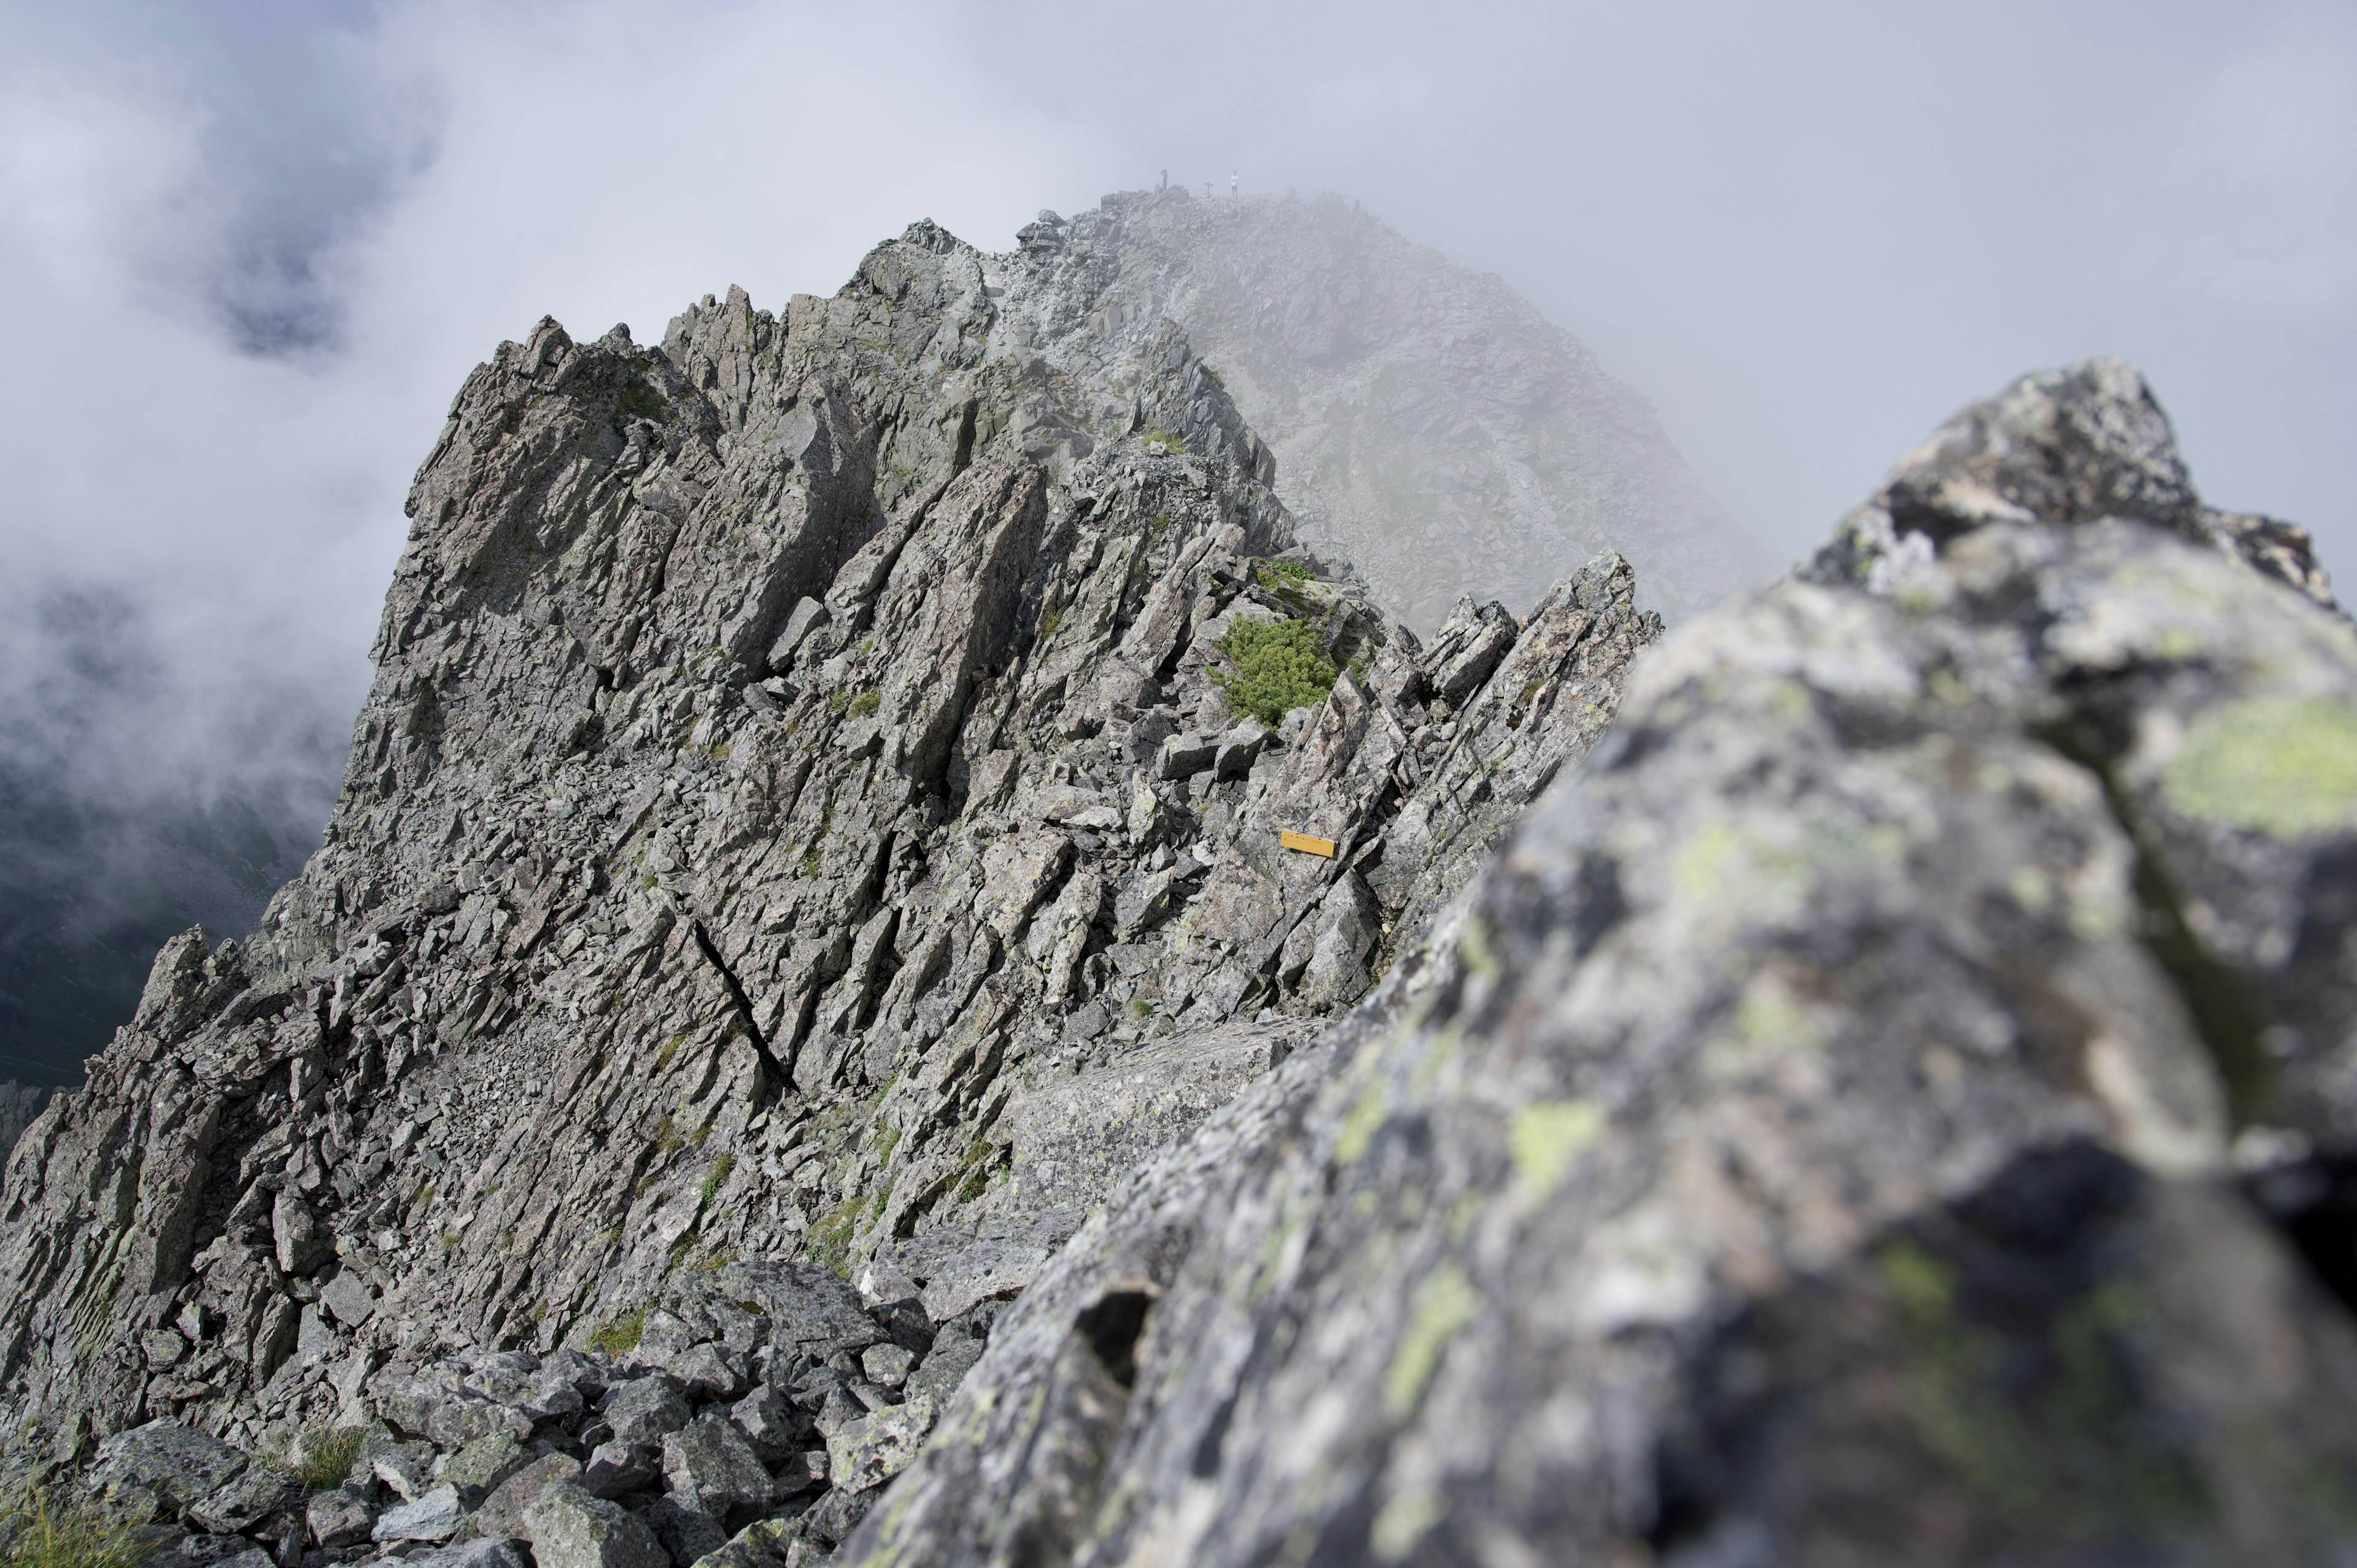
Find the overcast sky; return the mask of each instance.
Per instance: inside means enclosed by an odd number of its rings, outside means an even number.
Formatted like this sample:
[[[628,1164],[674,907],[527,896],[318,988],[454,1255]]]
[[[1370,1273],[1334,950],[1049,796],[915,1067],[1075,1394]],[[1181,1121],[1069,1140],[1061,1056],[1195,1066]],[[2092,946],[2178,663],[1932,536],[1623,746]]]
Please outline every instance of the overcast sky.
[[[16,352],[0,387],[0,725],[37,723],[91,776],[211,786],[278,765],[285,736],[324,714],[339,740],[366,680],[364,653],[404,526],[400,498],[467,369],[548,312],[586,336],[624,320],[646,340],[688,299],[741,282],[762,306],[839,286],[865,248],[925,215],[994,250],[1033,215],[1156,180],[1346,193],[1417,241],[1503,276],[1648,396],[1734,516],[1782,560],[1806,548],[1936,421],[2019,371],[2098,352],[2128,356],[2150,373],[2212,502],[2284,515],[2317,532],[2331,566],[2357,564],[2357,5],[1715,5],[976,6],[567,3],[47,0],[0,5],[0,277]],[[135,696],[96,712],[29,606],[60,584],[86,663],[94,615],[139,667]]]

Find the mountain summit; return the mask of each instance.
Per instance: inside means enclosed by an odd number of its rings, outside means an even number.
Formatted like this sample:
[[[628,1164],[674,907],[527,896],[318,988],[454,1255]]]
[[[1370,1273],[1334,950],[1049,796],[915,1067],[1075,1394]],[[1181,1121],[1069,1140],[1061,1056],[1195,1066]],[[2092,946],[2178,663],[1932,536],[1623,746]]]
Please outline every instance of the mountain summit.
[[[1103,309],[1176,321],[1276,459],[1275,491],[1296,515],[1305,542],[1350,558],[1378,596],[1420,631],[1434,628],[1459,597],[1499,598],[1518,613],[1538,601],[1564,563],[1615,548],[1636,567],[1642,599],[1677,619],[1770,575],[1774,565],[1727,517],[1637,393],[1602,371],[1590,351],[1493,275],[1474,272],[1410,241],[1340,198],[1198,198],[1178,191],[1119,195],[1066,222],[1044,212],[1024,237],[1103,279]]]

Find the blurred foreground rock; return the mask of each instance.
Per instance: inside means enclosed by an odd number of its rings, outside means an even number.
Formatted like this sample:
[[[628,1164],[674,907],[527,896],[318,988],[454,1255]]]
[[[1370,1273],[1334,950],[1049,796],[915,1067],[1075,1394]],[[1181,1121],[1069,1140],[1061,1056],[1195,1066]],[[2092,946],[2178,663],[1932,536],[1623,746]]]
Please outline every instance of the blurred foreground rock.
[[[845,1550],[865,1563],[2084,1563],[2348,1562],[2357,1542],[2357,1351],[2347,1173],[2357,1148],[2357,644],[2297,530],[2202,508],[2148,392],[2127,367],[2101,360],[2024,381],[1943,429],[1792,577],[1682,628],[1641,667],[1614,732],[1367,1004],[1218,1113],[1090,1222],[1006,1316],[920,1458]]]

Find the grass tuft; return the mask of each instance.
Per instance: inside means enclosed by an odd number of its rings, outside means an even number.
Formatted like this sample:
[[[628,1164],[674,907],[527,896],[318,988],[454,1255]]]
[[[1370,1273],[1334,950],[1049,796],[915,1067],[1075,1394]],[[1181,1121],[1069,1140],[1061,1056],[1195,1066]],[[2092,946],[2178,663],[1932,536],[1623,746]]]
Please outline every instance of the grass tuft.
[[[344,1428],[323,1435],[311,1445],[308,1453],[294,1468],[295,1477],[307,1492],[338,1488],[347,1479],[360,1454],[364,1434],[361,1428]]]
[[[0,1568],[135,1568],[155,1548],[139,1541],[131,1522],[112,1517],[92,1501],[56,1506],[46,1487],[18,1482],[0,1495]]]
[[[633,1311],[610,1320],[595,1329],[590,1336],[590,1345],[612,1357],[622,1356],[636,1348],[640,1341],[647,1308],[643,1305]]]

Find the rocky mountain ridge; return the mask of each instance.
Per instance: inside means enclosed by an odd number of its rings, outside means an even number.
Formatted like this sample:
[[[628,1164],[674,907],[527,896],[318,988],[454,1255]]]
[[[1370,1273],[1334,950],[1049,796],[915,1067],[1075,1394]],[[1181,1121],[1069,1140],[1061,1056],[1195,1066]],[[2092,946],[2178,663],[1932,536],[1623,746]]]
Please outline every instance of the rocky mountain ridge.
[[[472,375],[423,469],[331,836],[250,943],[170,943],[128,1029],[27,1128],[0,1186],[0,1388],[10,1457],[137,1525],[159,1568],[313,1568],[391,1558],[429,1568],[789,1568],[804,1563],[2216,1563],[2342,1561],[2357,1538],[2357,994],[2348,983],[2357,821],[2357,639],[2297,528],[2205,506],[2142,379],[2110,360],[2027,378],[1944,426],[1792,575],[1663,636],[1619,556],[1588,562],[1523,618],[1464,603],[1426,643],[1296,537],[1266,447],[1170,320],[1111,307],[1120,269],[1045,220],[1001,257],[919,223],[830,299],[704,301],[651,348],[542,327]]]
[[[1397,958],[1525,804],[1609,725],[1630,659],[1659,633],[1617,556],[1569,575],[1524,618],[1467,602],[1426,642],[1295,543],[1265,449],[1169,322],[1106,311],[1088,269],[1048,243],[992,257],[925,223],[872,252],[840,295],[759,312],[740,292],[692,307],[654,348],[542,327],[471,375],[417,481],[350,766],[327,842],[247,942],[167,944],[131,1026],[22,1136],[0,1193],[0,1386],[21,1462],[93,1463],[92,1484],[124,1508],[324,1558],[450,1537],[527,1461],[584,1496],[576,1525],[692,1561],[750,1514],[786,1521],[797,1553],[838,1541],[921,1438],[991,1322],[1126,1171],[1274,1066]],[[349,1498],[301,1500],[272,1466],[339,1427],[366,1434]],[[673,1448],[693,1445],[736,1477],[725,1498],[671,1475]]]

